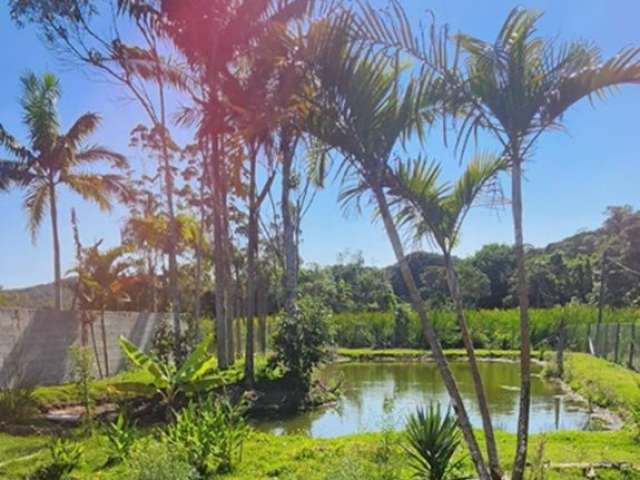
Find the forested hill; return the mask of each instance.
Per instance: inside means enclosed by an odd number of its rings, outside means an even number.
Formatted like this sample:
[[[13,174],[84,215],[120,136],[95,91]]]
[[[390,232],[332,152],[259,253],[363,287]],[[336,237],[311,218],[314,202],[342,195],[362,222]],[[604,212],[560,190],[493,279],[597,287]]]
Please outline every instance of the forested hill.
[[[541,248],[530,247],[527,252],[531,304],[535,307],[562,305],[569,302],[596,303],[599,295],[603,253],[607,250],[605,300],[607,305],[618,307],[640,305],[640,212],[627,206],[609,208],[602,226],[596,230],[581,232]],[[365,265],[361,255],[350,258],[342,258],[339,264],[327,266],[307,264],[300,270],[300,294],[317,298],[336,312],[388,310],[396,301],[409,301],[397,264],[382,269]],[[468,307],[499,308],[514,306],[514,281],[515,257],[511,246],[498,244],[487,244],[472,256],[456,260],[465,303]],[[449,296],[441,256],[427,252],[415,252],[409,255],[409,263],[425,300],[433,306],[442,306],[448,303]],[[37,308],[53,305],[52,283],[22,289],[0,291],[0,305]],[[269,310],[274,313],[282,304],[278,272],[274,270],[272,284],[269,290]],[[212,295],[210,291],[205,293],[205,310],[210,309]],[[66,288],[65,305],[71,302],[71,290]],[[74,281],[67,279],[67,286]]]
[[[54,283],[47,283],[18,289],[0,290],[0,306],[15,307],[32,308],[36,309],[53,307],[54,303]],[[75,279],[63,279],[63,308],[69,308],[72,300],[72,291]]]
[[[530,247],[527,251],[527,270],[529,274],[530,298],[532,306],[541,307],[566,304],[571,301],[594,303],[599,296],[603,254],[606,250],[605,269],[606,278],[604,292],[607,305],[616,306],[637,306],[640,302],[640,213],[629,206],[607,208],[604,224],[596,230],[581,232],[541,248]],[[472,256],[457,260],[457,266],[467,305],[485,308],[495,308],[513,306],[515,257],[511,248],[506,245],[491,244],[483,247]],[[426,300],[438,304],[447,302],[448,294],[440,256],[418,251],[410,256],[410,263]],[[402,298],[407,298],[397,265],[388,267],[389,277],[395,292]]]

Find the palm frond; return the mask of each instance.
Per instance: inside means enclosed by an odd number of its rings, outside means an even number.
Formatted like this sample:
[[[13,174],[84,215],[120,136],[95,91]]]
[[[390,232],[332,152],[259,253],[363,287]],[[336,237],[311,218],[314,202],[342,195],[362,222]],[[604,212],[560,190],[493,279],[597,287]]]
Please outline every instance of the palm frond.
[[[4,147],[5,149],[17,159],[23,162],[30,162],[34,161],[35,157],[27,148],[22,145],[10,134],[9,134],[0,123],[0,146]]]
[[[40,180],[40,181],[33,182],[28,186],[23,203],[24,207],[28,214],[28,229],[31,235],[33,244],[35,244],[39,228],[44,218],[45,210],[49,206],[50,198],[50,194],[49,187],[45,181]]]
[[[113,196],[120,195],[129,195],[128,188],[126,181],[120,175],[106,174],[95,174],[82,173],[78,174],[68,174],[61,178],[61,181],[84,199],[96,203],[102,211],[110,211],[112,206],[111,200]]]
[[[27,185],[33,178],[32,174],[28,171],[28,167],[23,163],[10,160],[0,159],[0,191],[4,191],[8,190],[13,186],[17,186],[22,187]]]
[[[76,121],[64,136],[64,141],[73,149],[77,149],[83,141],[97,129],[101,121],[100,115],[90,112],[83,115],[79,118]]]
[[[113,168],[121,169],[125,169],[129,167],[129,164],[125,156],[99,145],[94,145],[90,147],[74,154],[76,164],[77,163],[91,163],[104,161],[109,162]]]

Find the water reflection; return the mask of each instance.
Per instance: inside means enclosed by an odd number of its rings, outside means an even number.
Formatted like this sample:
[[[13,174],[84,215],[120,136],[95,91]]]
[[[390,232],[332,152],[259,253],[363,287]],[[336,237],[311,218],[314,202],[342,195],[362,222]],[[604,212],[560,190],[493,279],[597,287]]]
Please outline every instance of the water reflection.
[[[343,396],[336,406],[304,413],[283,419],[262,421],[256,426],[261,430],[282,434],[301,433],[316,437],[331,437],[363,432],[380,430],[383,417],[383,405],[386,398],[393,398],[393,407],[390,417],[397,427],[401,428],[408,414],[419,405],[434,401],[449,406],[448,394],[433,363],[349,363],[331,365],[325,368],[321,375],[328,380],[343,379]],[[588,420],[587,413],[569,402],[556,385],[547,382],[535,375],[532,379],[531,418],[531,432],[583,429]],[[518,404],[519,370],[517,364],[502,362],[483,362],[479,364],[496,429],[516,432]],[[466,362],[452,362],[450,366],[455,376],[474,426],[481,427],[481,418],[476,404],[472,381]]]

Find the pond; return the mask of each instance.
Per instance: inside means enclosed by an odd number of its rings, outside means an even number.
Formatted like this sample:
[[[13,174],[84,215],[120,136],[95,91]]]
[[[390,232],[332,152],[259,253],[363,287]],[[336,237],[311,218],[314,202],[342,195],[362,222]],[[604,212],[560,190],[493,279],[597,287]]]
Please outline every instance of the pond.
[[[260,421],[257,429],[279,434],[301,433],[316,437],[332,437],[381,430],[385,423],[390,424],[395,428],[401,428],[408,414],[415,411],[416,407],[433,401],[441,403],[443,407],[449,405],[448,395],[433,362],[402,362],[384,363],[345,363],[328,365],[321,373],[321,377],[330,384],[342,381],[342,397],[335,405],[279,419]],[[583,430],[588,422],[588,412],[564,395],[558,385],[546,381],[537,374],[532,376],[531,421],[531,431],[535,433],[559,430]],[[495,428],[511,432],[516,432],[518,409],[519,366],[515,362],[480,362],[479,366],[489,401]],[[481,427],[481,422],[469,369],[464,361],[450,363],[474,426]],[[384,406],[386,400],[387,404],[386,413]]]

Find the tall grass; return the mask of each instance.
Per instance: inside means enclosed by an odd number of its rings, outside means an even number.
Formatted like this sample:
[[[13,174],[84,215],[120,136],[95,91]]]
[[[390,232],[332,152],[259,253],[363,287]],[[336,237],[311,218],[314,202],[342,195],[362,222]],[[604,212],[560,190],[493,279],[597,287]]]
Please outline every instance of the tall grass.
[[[414,348],[426,348],[418,318],[411,311],[406,345],[398,345],[394,336],[395,312],[356,312],[334,314],[332,319],[336,342],[340,347],[355,348],[385,348],[403,346]],[[567,334],[567,346],[575,350],[585,350],[589,325],[596,325],[598,317],[597,308],[589,305],[570,305],[543,309],[530,309],[532,343],[539,348],[554,343],[560,321],[564,318]],[[507,349],[517,349],[519,345],[519,311],[515,309],[467,310],[466,314],[476,348]],[[432,310],[430,314],[445,348],[461,348],[462,344],[454,313],[448,310]],[[605,309],[603,319],[604,323],[633,323],[640,324],[640,309]]]

